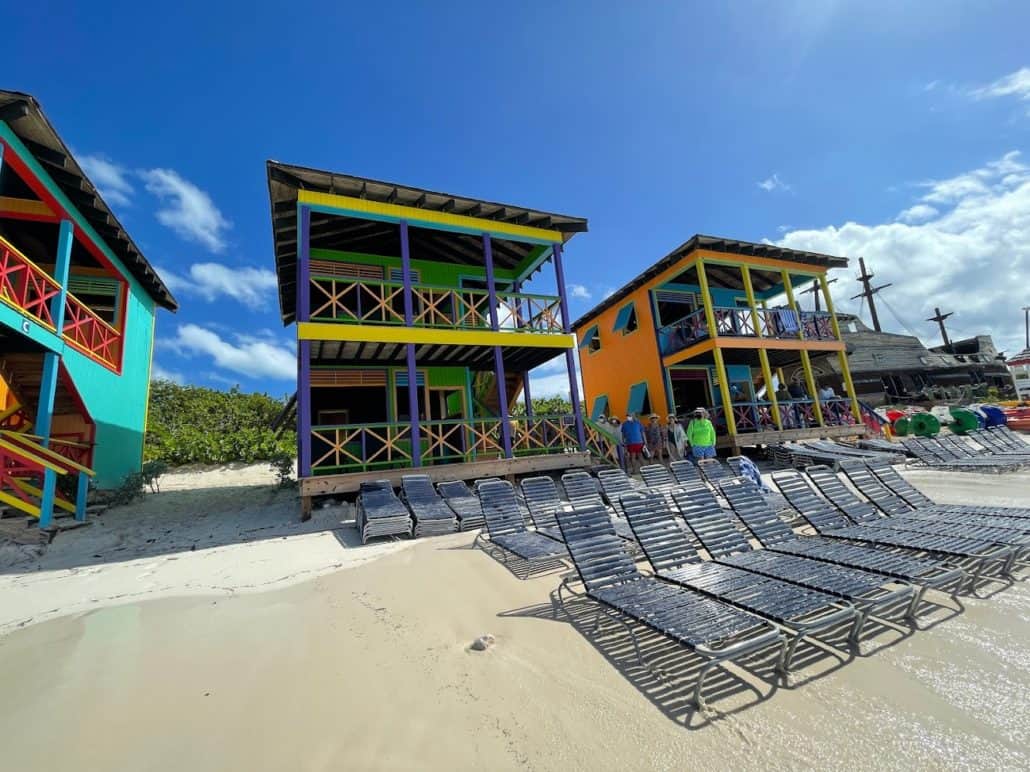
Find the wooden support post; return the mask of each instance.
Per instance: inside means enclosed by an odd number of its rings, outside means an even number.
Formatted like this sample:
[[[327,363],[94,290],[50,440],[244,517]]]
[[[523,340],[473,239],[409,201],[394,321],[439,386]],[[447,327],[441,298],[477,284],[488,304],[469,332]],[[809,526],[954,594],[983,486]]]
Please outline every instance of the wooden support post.
[[[494,357],[496,385],[499,403],[501,435],[504,457],[509,459],[513,457],[511,430],[503,352],[500,346],[494,346]],[[491,234],[483,233],[482,238],[488,295],[489,309],[491,328],[495,332],[499,330],[498,309],[492,250]]]
[[[712,300],[709,291],[709,287],[703,259],[698,259],[696,264],[703,305],[705,312],[709,338],[714,341],[717,337],[717,329]]]
[[[579,450],[586,451],[586,435],[580,401],[574,349],[566,349],[566,366],[570,388],[570,400],[573,413]],[[554,243],[552,251],[556,277],[556,283],[559,295],[559,303],[562,316],[562,324],[563,332],[567,334],[571,332],[570,319],[566,293],[566,287],[562,259],[562,247],[561,243]]]
[[[33,430],[40,438],[40,444],[45,447],[49,447],[53,411],[56,394],[60,357],[57,353],[47,351],[43,355],[43,362],[36,417]]]
[[[44,529],[51,527],[53,517],[54,501],[56,493],[56,473],[50,468],[44,469],[44,477],[40,503],[39,528]]]
[[[801,321],[800,312],[796,303],[789,274],[786,269],[781,269],[781,277],[787,297],[789,308],[794,312],[798,326],[798,331],[797,338],[804,340],[804,328]]]
[[[408,407],[410,427],[411,457],[413,467],[421,467],[422,463],[421,457],[420,410],[418,396],[415,344],[406,343],[406,364],[408,384]],[[402,220],[399,225],[402,269],[403,301],[405,324],[409,328],[413,326],[412,274],[410,264],[410,253],[408,223]]]
[[[297,418],[298,478],[311,477],[311,388],[310,383],[311,361],[311,341],[301,340],[298,344]],[[299,204],[297,213],[298,223],[298,255],[296,283],[296,308],[295,315],[298,323],[308,321],[310,314],[310,228],[311,212],[309,206]]]
[[[844,384],[851,402],[851,408],[856,421],[861,422],[862,418],[860,406],[855,391],[845,350],[839,350],[838,356]],[[827,310],[830,316],[832,330],[836,339],[843,342],[843,338],[835,312],[827,280],[825,275],[820,275],[819,279]]]
[[[89,481],[89,476],[83,472],[79,472],[77,478],[77,489],[75,505],[75,520],[83,523],[86,519],[86,510],[88,501]]]
[[[728,433],[732,440],[734,445],[736,444],[736,426],[727,373],[721,349],[715,346],[713,353],[715,361],[716,369],[723,406],[723,410]]]
[[[802,350],[800,354],[807,387],[811,397],[815,416],[820,427],[825,425],[820,402],[809,355],[808,350]]]
[[[741,264],[741,271],[747,299],[758,344],[758,350],[761,367],[766,387],[767,398],[771,406],[772,416],[777,429],[782,430],[782,423],[777,398],[772,383],[772,376],[767,352],[760,340],[763,336],[761,328],[749,266]]]

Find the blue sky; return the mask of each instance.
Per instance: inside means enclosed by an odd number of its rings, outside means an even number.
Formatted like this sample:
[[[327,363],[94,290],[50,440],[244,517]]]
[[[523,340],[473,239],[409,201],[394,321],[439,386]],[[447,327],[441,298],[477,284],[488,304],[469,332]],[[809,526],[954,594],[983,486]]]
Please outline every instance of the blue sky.
[[[31,6],[4,9],[4,87],[34,93],[151,262],[165,273],[183,307],[177,315],[162,313],[158,325],[157,371],[187,382],[285,393],[293,389],[292,329],[282,329],[276,306],[264,161],[268,158],[587,217],[591,231],[574,239],[566,253],[575,316],[697,231],[864,257],[887,282],[885,324],[936,341],[934,324],[923,322],[935,304],[953,312],[953,336],[989,331],[1010,354],[1022,348],[1022,313],[1030,271],[1030,6],[1024,2],[849,3],[808,1],[772,3],[525,3],[500,9],[491,3],[183,3],[179,5],[52,3],[44,15]],[[534,394],[568,391],[553,367],[542,369]],[[857,288],[849,268],[833,287],[843,309]]]

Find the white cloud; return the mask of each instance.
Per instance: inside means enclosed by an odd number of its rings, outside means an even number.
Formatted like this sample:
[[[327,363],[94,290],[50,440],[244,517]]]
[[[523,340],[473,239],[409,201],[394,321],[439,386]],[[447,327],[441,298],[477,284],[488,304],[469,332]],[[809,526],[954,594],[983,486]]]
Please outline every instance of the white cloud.
[[[781,191],[788,192],[791,190],[791,186],[779,178],[778,173],[774,174],[762,181],[756,183],[757,187],[767,192]]]
[[[266,308],[275,297],[277,281],[273,271],[251,267],[233,267],[217,263],[196,263],[190,266],[186,276],[164,269],[158,271],[172,293],[198,296],[210,303],[222,297],[228,297],[255,308]]]
[[[922,321],[933,315],[933,306],[955,313],[948,323],[952,336],[957,338],[979,333],[992,334],[999,348],[1013,353],[1023,346],[1023,319],[1019,309],[1025,304],[1026,275],[1030,275],[1030,167],[1021,160],[1019,152],[1011,152],[978,168],[950,178],[922,183],[927,192],[906,213],[923,205],[924,220],[911,222],[855,223],[789,232],[778,242],[783,246],[857,258],[863,255],[870,270],[876,274],[875,284],[894,283],[877,296],[881,320],[887,328],[902,331],[892,315],[898,313],[904,325],[920,334],[928,344],[939,343],[936,325]],[[850,300],[859,287],[843,275],[833,290],[838,310],[856,313],[860,303]]]
[[[986,85],[969,91],[971,96],[977,99],[989,99],[1014,96],[1022,100],[1030,101],[1030,67],[1023,67]]]
[[[575,298],[588,300],[593,296],[587,287],[581,284],[569,284],[569,295],[571,298]]]
[[[224,232],[232,226],[215,205],[207,193],[183,178],[175,170],[159,168],[139,171],[140,177],[145,181],[146,189],[161,200],[163,207],[156,212],[157,221],[170,228],[185,240],[195,242],[216,253],[223,251],[226,245]]]
[[[177,384],[183,384],[185,381],[183,374],[177,371],[166,369],[156,362],[153,362],[151,370],[151,380],[156,381],[161,380],[170,381]]]
[[[200,356],[210,357],[216,366],[225,370],[256,378],[270,378],[280,380],[296,380],[296,359],[294,351],[281,344],[262,331],[256,336],[237,334],[235,343],[226,340],[211,330],[195,324],[186,324],[178,327],[176,337],[159,341],[160,347],[187,357]]]
[[[559,396],[566,399],[570,399],[570,386],[566,366],[565,356],[560,356],[542,365],[530,372],[530,388],[533,399]],[[582,399],[582,388],[579,376],[578,352],[576,352],[576,365],[577,371],[576,380],[577,390]]]
[[[896,218],[899,222],[914,223],[927,220],[940,213],[937,209],[927,204],[917,204],[904,210]]]
[[[130,205],[134,189],[129,180],[129,171],[102,155],[81,155],[77,159],[83,170],[109,205],[126,207]]]
[[[922,90],[925,92],[929,92],[935,90],[940,83],[940,80],[932,80],[924,85]]]

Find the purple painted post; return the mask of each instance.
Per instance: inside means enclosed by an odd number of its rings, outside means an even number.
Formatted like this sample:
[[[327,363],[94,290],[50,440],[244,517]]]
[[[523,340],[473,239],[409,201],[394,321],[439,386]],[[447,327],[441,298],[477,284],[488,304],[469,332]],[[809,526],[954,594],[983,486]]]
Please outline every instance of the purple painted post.
[[[512,447],[511,432],[502,348],[495,345],[494,350],[495,371],[501,416],[501,433],[505,458],[512,458]],[[482,237],[483,242],[491,325],[492,330],[496,332],[499,328],[491,238],[489,234],[484,233]]]
[[[310,340],[299,340],[298,347],[297,414],[298,418],[298,477],[303,478],[311,476],[311,397],[310,391],[311,349]],[[310,311],[310,207],[301,204],[298,209],[298,255],[296,275],[296,307],[295,316],[298,323],[309,321]]]
[[[580,450],[586,450],[585,428],[581,411],[576,371],[575,357],[572,349],[566,349],[565,355],[570,387],[570,396]],[[561,259],[562,248],[560,243],[554,243],[553,248],[553,257],[562,321],[563,332],[570,333],[570,320],[566,292],[564,273]]]
[[[533,417],[533,411],[529,380],[529,371],[522,372],[524,400],[527,418],[531,420]],[[516,305],[517,313],[517,326],[520,330],[523,327],[522,304],[521,300],[518,300]],[[521,283],[515,282],[513,285],[513,293],[517,295],[521,292]],[[527,302],[527,318],[530,310]]]
[[[418,395],[415,344],[409,342],[406,346],[406,355],[408,386],[408,400],[410,427],[412,467],[421,467],[421,442],[419,421],[420,417]],[[404,313],[406,327],[413,327],[413,305],[408,226],[407,221],[400,221],[400,230]]]

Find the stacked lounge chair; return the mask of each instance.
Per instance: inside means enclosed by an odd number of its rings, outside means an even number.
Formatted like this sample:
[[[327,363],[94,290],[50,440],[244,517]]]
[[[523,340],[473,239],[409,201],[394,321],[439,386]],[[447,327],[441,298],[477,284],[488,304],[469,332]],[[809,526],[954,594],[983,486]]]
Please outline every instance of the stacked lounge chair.
[[[908,618],[915,613],[915,589],[909,582],[865,570],[834,565],[803,557],[755,549],[722,509],[711,492],[704,488],[690,491],[677,491],[674,496],[678,510],[710,556],[715,561],[831,594],[852,604],[859,611],[855,629],[860,631],[867,616],[872,613],[880,614],[904,606]]]
[[[1016,555],[1014,547],[996,539],[977,538],[942,524],[920,524],[896,520],[884,520],[853,525],[853,521],[814,492],[800,473],[791,471],[774,474],[773,481],[806,522],[822,536],[902,548],[916,551],[921,554],[939,556],[968,567],[975,581],[982,578],[1008,576]]]
[[[633,561],[624,551],[621,540],[616,536],[607,512],[601,504],[594,504],[558,514],[558,521],[586,596],[599,604],[598,619],[603,611],[623,625],[631,635],[638,662],[643,665],[638,640],[632,622],[637,622],[684,646],[707,660],[700,672],[693,693],[693,701],[699,707],[704,708],[703,684],[710,671],[721,663],[738,660],[770,648],[777,652],[779,669],[783,667],[786,642],[775,626],[762,619],[712,599],[698,592],[640,573]],[[559,601],[568,584],[566,580],[559,589]]]
[[[437,484],[437,489],[457,516],[460,531],[466,531],[482,527],[484,523],[484,518],[480,498],[474,494],[463,481],[445,481]]]
[[[412,518],[408,510],[395,494],[391,483],[385,480],[361,482],[357,502],[357,513],[356,524],[362,538],[362,543],[367,543],[368,539],[382,536],[403,535],[411,535],[413,530]]]
[[[528,562],[551,561],[567,556],[565,546],[559,541],[538,532],[531,531],[527,528],[512,485],[506,481],[487,481],[478,486],[485,520],[485,529],[491,544],[501,548],[500,558],[506,563],[508,552]],[[482,531],[476,541],[483,536]]]
[[[932,438],[916,438],[904,439],[903,444],[906,450],[927,467],[952,471],[991,472],[1006,472],[1018,470],[1026,466],[1029,460],[1023,456],[989,455],[966,456]]]
[[[406,502],[414,517],[414,537],[453,533],[457,528],[457,518],[454,512],[435,490],[429,476],[424,474],[412,474],[402,476],[402,491]]]
[[[860,568],[914,584],[921,588],[912,604],[914,609],[927,588],[950,591],[953,596],[967,585],[967,574],[963,568],[940,559],[914,556],[887,546],[862,545],[820,536],[798,536],[773,510],[753,486],[737,481],[728,481],[719,487],[736,515],[754,538],[767,550],[806,557],[838,565]]]
[[[839,628],[845,624],[851,627],[850,641],[855,642],[860,620],[854,606],[833,596],[733,566],[701,561],[680,519],[675,517],[661,495],[625,494],[623,499],[629,521],[646,556],[658,577],[707,595],[773,621],[791,635],[783,664],[784,670],[789,670],[795,648],[803,636]]]

